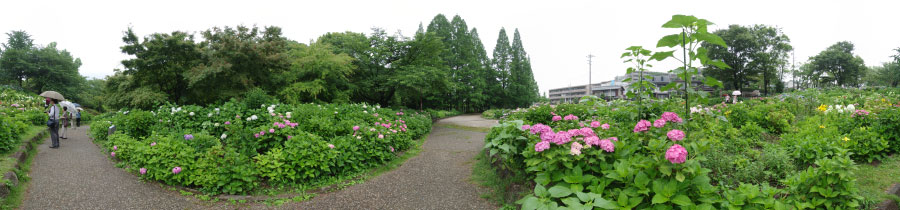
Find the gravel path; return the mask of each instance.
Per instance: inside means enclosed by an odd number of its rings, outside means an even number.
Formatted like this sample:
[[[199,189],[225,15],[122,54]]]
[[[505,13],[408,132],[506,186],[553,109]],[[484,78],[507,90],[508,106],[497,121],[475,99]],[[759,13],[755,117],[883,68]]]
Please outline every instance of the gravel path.
[[[474,127],[476,126],[489,127],[493,125],[476,115],[468,115],[449,118],[437,122],[424,145],[423,149],[419,155],[410,159],[400,167],[359,184],[331,193],[317,196],[309,201],[298,203],[290,203],[280,207],[291,209],[468,209],[495,209],[498,208],[478,195],[487,190],[476,186],[468,181],[471,174],[473,159],[484,145],[483,140],[486,133],[475,132],[443,127],[439,124],[451,124]]]
[[[84,134],[88,129],[85,125],[76,131],[69,130],[70,139],[61,140],[60,149],[50,149],[48,139],[38,149],[38,153],[33,162],[30,175],[32,179],[23,204],[22,209],[233,209],[237,208],[260,209],[489,209],[498,208],[478,195],[488,191],[469,182],[474,157],[483,146],[484,133],[448,128],[439,125],[446,124],[474,127],[491,127],[497,121],[485,120],[476,115],[466,115],[444,119],[436,123],[418,156],[409,159],[402,166],[361,183],[338,191],[319,195],[306,202],[289,202],[280,206],[270,206],[263,203],[255,203],[236,206],[224,202],[212,203],[201,201],[191,196],[184,196],[153,183],[143,182],[136,176],[116,167]]]
[[[32,161],[30,174],[31,180],[22,205],[21,209],[166,209],[207,208],[199,204],[199,200],[189,196],[182,196],[177,192],[164,189],[157,184],[143,182],[136,176],[116,167],[85,134],[89,129],[86,125],[76,130],[69,129],[68,139],[60,139],[60,147],[56,149],[48,148],[50,144],[49,137],[37,148],[38,152]]]

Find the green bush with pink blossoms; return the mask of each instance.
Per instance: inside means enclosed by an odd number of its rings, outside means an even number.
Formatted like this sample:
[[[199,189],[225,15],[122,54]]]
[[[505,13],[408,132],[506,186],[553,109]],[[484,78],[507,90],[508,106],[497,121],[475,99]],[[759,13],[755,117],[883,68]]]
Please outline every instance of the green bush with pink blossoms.
[[[257,107],[249,107],[244,103],[232,101],[216,107],[182,106],[167,105],[151,111],[135,110],[121,111],[116,114],[95,120],[92,124],[91,135],[107,149],[117,154],[113,157],[129,170],[139,172],[144,178],[163,182],[167,184],[198,188],[209,193],[247,194],[262,186],[287,186],[316,184],[338,177],[351,175],[380,165],[397,157],[397,153],[405,150],[431,130],[431,120],[429,116],[412,111],[394,110],[363,104],[300,104],[296,105],[274,104],[264,104]],[[106,129],[111,125],[116,125],[118,129],[114,135],[106,136]]]

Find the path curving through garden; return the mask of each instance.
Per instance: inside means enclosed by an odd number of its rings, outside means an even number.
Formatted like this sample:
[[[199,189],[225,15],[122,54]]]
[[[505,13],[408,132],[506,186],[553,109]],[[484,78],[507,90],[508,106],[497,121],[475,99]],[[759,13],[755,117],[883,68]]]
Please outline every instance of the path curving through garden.
[[[393,170],[341,190],[319,195],[310,200],[302,202],[289,202],[280,206],[268,206],[262,203],[247,204],[236,206],[224,202],[212,203],[199,200],[192,196],[186,196],[154,182],[143,182],[138,177],[119,168],[86,136],[87,126],[69,132],[69,139],[60,139],[60,149],[49,149],[49,138],[37,148],[38,153],[32,161],[30,175],[31,179],[21,209],[232,209],[236,208],[317,209],[497,209],[488,201],[479,197],[487,190],[469,182],[474,157],[481,150],[486,133],[454,128],[458,126],[488,128],[496,124],[497,120],[486,120],[477,115],[464,115],[443,119],[436,122],[420,153]]]

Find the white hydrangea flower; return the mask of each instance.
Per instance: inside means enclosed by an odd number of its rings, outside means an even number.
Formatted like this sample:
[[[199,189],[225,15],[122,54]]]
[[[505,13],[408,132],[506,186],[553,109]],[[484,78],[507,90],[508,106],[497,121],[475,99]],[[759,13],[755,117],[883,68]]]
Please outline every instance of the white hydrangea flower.
[[[190,112],[189,114],[190,116],[194,116],[196,114],[194,112]]]
[[[209,114],[206,116],[210,117],[214,114],[210,113],[207,113]]]
[[[214,125],[215,127],[219,127],[220,125],[220,123],[215,123]]]
[[[223,133],[220,138],[221,139],[223,140],[227,138],[227,134],[225,133]]]
[[[213,109],[216,111],[214,112],[218,112],[217,113],[221,110],[218,108]]]
[[[253,120],[257,120],[258,118],[258,116],[256,115],[252,115],[251,118]]]

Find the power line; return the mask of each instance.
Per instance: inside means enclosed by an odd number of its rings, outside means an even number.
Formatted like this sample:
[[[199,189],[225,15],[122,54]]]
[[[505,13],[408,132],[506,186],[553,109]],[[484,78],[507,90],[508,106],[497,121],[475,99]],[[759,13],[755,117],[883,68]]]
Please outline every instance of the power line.
[[[592,71],[592,58],[597,56],[595,56],[591,54],[587,55],[589,67],[589,79],[587,91],[587,95],[592,95],[592,84],[591,80],[592,76],[591,77]]]

